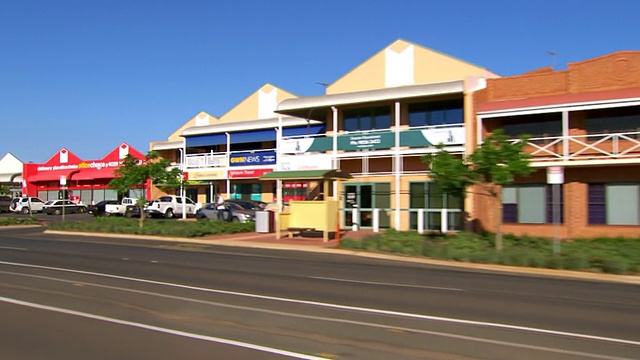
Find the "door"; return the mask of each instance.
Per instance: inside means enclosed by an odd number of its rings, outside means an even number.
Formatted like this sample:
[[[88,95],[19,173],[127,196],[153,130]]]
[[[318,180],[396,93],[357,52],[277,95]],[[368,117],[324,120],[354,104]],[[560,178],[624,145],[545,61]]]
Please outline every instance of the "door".
[[[345,226],[351,227],[355,222],[359,227],[373,227],[374,209],[378,209],[377,214],[380,228],[384,228],[389,227],[389,219],[386,210],[389,210],[390,202],[390,183],[363,183],[359,184],[345,184],[344,189],[344,202]]]

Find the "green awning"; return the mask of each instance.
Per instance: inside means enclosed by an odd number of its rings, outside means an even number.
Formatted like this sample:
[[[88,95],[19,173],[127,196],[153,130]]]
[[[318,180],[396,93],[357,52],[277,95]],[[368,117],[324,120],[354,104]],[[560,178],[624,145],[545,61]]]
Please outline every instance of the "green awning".
[[[326,180],[349,179],[353,178],[350,174],[339,169],[335,169],[331,170],[303,170],[281,171],[275,171],[267,173],[261,176],[260,180]]]

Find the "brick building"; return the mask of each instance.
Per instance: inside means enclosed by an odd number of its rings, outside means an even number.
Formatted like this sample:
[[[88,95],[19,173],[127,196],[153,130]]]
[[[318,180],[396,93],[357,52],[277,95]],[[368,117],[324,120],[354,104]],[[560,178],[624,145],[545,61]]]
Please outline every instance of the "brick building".
[[[546,68],[516,76],[487,79],[487,87],[474,94],[474,103],[477,116],[473,131],[476,136],[467,143],[471,151],[488,134],[500,128],[514,139],[523,134],[530,135],[525,151],[532,153],[532,162],[537,171],[527,178],[517,179],[516,183],[503,189],[502,196],[504,231],[508,233],[553,236],[551,186],[546,184],[546,171],[548,167],[561,167],[564,171],[564,184],[560,185],[560,237],[567,238],[619,235],[636,236],[640,234],[640,51],[621,51],[584,61],[569,64],[566,70],[556,71]],[[475,195],[468,203],[471,214],[484,229],[491,229],[497,212],[489,208],[487,199]]]

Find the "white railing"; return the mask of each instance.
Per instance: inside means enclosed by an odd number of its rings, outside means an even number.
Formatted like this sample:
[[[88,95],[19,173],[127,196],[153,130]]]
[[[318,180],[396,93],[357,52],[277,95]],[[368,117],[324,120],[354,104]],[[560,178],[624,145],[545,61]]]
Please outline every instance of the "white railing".
[[[525,147],[525,151],[532,155],[532,161],[560,161],[583,160],[640,158],[640,132],[628,132],[624,133],[600,134],[578,135],[565,137],[561,136],[542,137],[532,138],[528,139]],[[512,142],[518,142],[518,139],[513,139]]]
[[[215,168],[226,167],[228,163],[228,157],[226,153],[209,153],[205,154],[189,154],[185,156],[185,169],[210,168]]]

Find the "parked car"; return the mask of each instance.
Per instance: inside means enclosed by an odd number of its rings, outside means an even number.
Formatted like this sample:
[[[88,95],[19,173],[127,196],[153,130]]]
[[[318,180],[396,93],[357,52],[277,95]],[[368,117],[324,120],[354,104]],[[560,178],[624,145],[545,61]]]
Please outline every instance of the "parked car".
[[[43,207],[43,212],[49,215],[59,215],[63,213],[67,214],[76,213],[85,213],[87,210],[87,206],[83,204],[77,204],[69,200],[52,200],[46,202]]]
[[[140,206],[136,204],[132,204],[134,205],[127,205],[127,206],[125,210],[124,216],[128,218],[139,217],[140,217],[141,212],[140,211]]]
[[[179,196],[167,195],[169,196],[163,196],[153,201],[145,208],[145,212],[151,217],[157,217],[162,216],[166,218],[172,218],[176,216],[182,216],[183,208],[184,207],[187,217],[191,216],[195,216],[197,209],[200,207],[189,198],[184,198],[184,205],[183,202],[183,197]]]
[[[96,216],[101,216],[105,215],[105,211],[106,205],[111,204],[118,204],[118,200],[103,200],[94,205],[91,205],[87,206],[87,212],[92,215],[98,217]]]
[[[11,196],[5,195],[0,195],[0,212],[7,212],[11,211],[9,210],[13,199]]]
[[[106,216],[115,215],[119,215],[123,216],[125,214],[127,206],[136,204],[138,200],[137,198],[123,198],[120,203],[111,204],[107,204],[104,211]]]
[[[40,199],[36,197],[21,197],[14,199],[10,208],[10,211],[17,213],[28,214],[31,212],[42,212],[43,210],[44,202]]]
[[[257,211],[264,210],[267,205],[267,203],[265,202],[253,200],[233,199],[228,199],[230,200],[226,200],[226,202],[231,202],[239,204],[241,206],[246,209]]]
[[[216,204],[210,203],[199,209],[196,213],[196,218],[200,220],[220,220],[234,222],[244,222],[255,221],[255,214],[256,210],[246,209],[236,202],[230,200],[224,202],[225,210],[218,210]],[[218,213],[222,211],[221,215],[222,219],[218,218]]]

